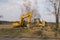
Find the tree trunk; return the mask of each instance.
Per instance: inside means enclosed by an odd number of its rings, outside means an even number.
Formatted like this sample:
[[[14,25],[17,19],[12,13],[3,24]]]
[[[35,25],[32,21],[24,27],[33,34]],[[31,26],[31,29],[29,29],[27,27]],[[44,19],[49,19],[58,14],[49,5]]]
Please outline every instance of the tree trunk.
[[[58,13],[56,13],[56,37],[58,35],[57,32],[58,34],[59,22],[59,7],[58,9]]]
[[[56,30],[58,30],[59,25],[59,21],[58,14],[56,14]]]
[[[59,25],[59,7],[57,12],[56,4],[56,2],[54,5],[55,11],[56,23],[56,29],[55,27],[56,32],[55,36],[57,36],[58,29]]]

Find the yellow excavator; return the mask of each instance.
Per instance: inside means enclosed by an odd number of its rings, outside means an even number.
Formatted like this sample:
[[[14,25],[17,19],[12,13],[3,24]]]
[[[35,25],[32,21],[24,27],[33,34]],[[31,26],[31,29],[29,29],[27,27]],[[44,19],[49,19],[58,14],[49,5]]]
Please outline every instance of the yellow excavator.
[[[28,25],[31,21],[32,13],[31,11],[30,13],[23,15],[20,20],[19,23],[13,23],[13,27],[19,27],[24,26],[24,19],[28,17]]]
[[[28,14],[23,15],[18,23],[14,23],[12,24],[14,28],[15,27],[32,27],[30,26],[35,27],[35,26],[38,27],[44,27],[46,24],[46,22],[44,21],[41,22],[41,21],[38,23],[34,22],[36,23],[31,23],[32,13],[33,12],[29,12]],[[24,21],[25,18],[28,18],[27,23],[25,22]],[[35,20],[37,20],[36,18]]]

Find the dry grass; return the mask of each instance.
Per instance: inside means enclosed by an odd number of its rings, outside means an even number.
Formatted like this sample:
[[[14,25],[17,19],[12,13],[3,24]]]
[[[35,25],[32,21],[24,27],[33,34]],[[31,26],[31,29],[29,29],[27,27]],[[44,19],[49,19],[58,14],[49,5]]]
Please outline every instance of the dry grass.
[[[55,30],[55,24],[48,24],[47,26],[43,28],[41,27],[36,27],[28,29],[29,28],[12,28],[12,26],[10,25],[0,25],[0,37],[32,37],[45,38],[56,38],[55,33],[56,33]],[[57,38],[60,38],[60,29],[59,27],[58,34]],[[60,25],[59,24],[59,26],[60,26]]]
[[[5,28],[13,28],[11,24],[3,24],[1,25],[0,23],[0,29]]]

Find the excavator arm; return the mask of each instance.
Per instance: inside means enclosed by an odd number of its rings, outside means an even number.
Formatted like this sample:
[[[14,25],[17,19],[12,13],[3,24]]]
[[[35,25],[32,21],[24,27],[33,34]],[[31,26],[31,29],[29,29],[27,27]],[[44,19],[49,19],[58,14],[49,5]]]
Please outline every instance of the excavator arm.
[[[28,21],[26,22],[30,23],[31,22],[32,12],[31,12],[27,14],[26,14],[21,17],[20,22],[19,20],[20,25],[23,25],[23,22],[25,18],[28,18]]]
[[[22,16],[19,22],[20,23],[13,23],[13,26],[16,27],[23,25],[25,17],[26,18],[28,18],[27,22],[30,23],[31,22],[32,12],[28,13]]]

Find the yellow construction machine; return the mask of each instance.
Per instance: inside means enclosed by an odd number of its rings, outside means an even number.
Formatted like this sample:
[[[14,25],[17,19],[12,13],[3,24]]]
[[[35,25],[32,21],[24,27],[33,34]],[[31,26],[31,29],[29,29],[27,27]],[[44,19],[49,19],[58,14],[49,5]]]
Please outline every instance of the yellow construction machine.
[[[26,23],[24,25],[24,19],[27,18],[28,18],[28,25],[31,21],[32,13],[31,11],[30,13],[23,15],[18,23],[13,23],[12,25],[15,27],[20,27],[25,25]],[[26,26],[27,26],[27,25],[26,24]]]
[[[12,24],[14,28],[15,27],[32,27],[30,26],[34,27],[32,26],[40,27],[44,27],[46,24],[46,22],[44,21],[41,22],[40,20],[39,23],[36,23],[36,21],[33,23],[31,23],[32,13],[33,12],[29,12],[28,14],[23,15],[18,23],[14,23]],[[28,18],[27,23],[23,20],[26,18]],[[36,18],[35,20],[37,20]]]

